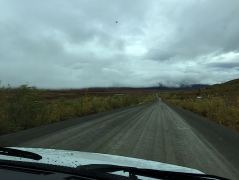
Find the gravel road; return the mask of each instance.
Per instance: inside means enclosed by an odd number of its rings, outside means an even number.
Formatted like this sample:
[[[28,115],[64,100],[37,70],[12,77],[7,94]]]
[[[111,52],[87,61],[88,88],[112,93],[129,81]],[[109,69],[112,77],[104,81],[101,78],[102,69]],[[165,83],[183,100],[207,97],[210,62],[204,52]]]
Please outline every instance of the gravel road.
[[[113,111],[65,121],[12,134],[6,135],[0,137],[0,144],[6,146],[38,147],[47,148],[52,148],[104,153],[134,157],[148,160],[152,160],[179,165],[198,169],[206,173],[217,175],[234,179],[239,179],[239,133],[219,125],[195,114],[166,104],[159,99],[153,103],[126,108]]]

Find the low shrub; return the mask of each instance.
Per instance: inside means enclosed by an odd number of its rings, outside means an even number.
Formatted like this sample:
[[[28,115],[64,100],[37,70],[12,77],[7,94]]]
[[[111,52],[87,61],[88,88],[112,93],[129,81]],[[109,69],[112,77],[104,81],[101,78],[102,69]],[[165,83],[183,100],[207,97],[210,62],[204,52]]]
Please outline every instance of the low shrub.
[[[0,89],[0,134],[4,134],[30,128],[42,125],[56,122],[72,118],[105,111],[137,104],[141,102],[148,102],[154,100],[154,96],[149,94],[141,94],[135,95],[131,94],[115,95],[102,96],[92,95],[85,95],[74,98],[61,98],[48,100],[44,99],[41,95],[43,92],[33,87],[29,87],[25,85],[14,89],[8,88],[4,88]]]
[[[164,100],[170,103],[183,108],[199,114],[208,118],[218,123],[229,127],[235,129],[239,131],[239,97],[235,96],[234,97],[224,96],[212,96],[204,97],[201,99],[197,99],[195,95],[187,96],[183,93],[174,94],[168,94],[164,96],[163,97]]]

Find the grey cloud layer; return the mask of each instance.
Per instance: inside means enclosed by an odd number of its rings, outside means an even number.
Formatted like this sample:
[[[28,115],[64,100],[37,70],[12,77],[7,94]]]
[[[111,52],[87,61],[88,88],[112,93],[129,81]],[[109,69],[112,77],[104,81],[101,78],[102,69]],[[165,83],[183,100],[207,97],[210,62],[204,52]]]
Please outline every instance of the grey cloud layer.
[[[62,0],[40,1],[24,0],[20,1],[14,0],[0,0],[0,79],[4,84],[19,85],[25,83],[41,87],[59,88],[101,86],[146,86],[155,85],[159,82],[172,86],[178,85],[182,83],[215,83],[239,77],[239,24],[238,20],[239,14],[239,1],[235,0],[189,0],[182,2],[174,0],[151,0],[133,1],[121,0],[115,1],[105,0],[101,1],[93,0],[72,0],[66,1]]]

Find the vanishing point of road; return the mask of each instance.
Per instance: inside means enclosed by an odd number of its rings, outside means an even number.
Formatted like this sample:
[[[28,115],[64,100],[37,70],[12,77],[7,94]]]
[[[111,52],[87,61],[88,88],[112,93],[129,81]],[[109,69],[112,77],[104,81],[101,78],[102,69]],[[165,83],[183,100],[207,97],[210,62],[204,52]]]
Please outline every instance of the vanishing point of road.
[[[160,99],[155,102],[116,110],[109,112],[97,114],[56,123],[23,131],[16,133],[0,136],[0,142],[1,146],[37,147],[94,152],[119,155],[163,162],[194,168],[209,174],[217,175],[234,179],[239,179],[239,133],[224,127],[188,111],[168,105],[163,102]]]

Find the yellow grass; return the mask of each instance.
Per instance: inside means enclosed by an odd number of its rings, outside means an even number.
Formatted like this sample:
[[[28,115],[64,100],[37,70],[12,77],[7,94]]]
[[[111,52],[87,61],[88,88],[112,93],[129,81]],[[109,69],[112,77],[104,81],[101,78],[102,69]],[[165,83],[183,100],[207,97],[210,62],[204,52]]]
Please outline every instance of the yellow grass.
[[[239,131],[239,97],[238,92],[234,92],[230,93],[229,94],[227,90],[224,94],[224,89],[216,90],[211,89],[207,90],[196,91],[186,92],[182,92],[166,93],[163,95],[163,99],[168,102],[199,114],[209,118],[211,120],[213,120],[220,124],[224,125],[237,130]],[[198,95],[202,97],[202,99],[197,99]]]
[[[114,109],[138,104],[139,103],[153,101],[154,97],[152,94],[124,94],[120,96],[112,94],[102,96],[96,95],[86,95],[77,96],[73,98],[65,98],[67,97],[53,99],[49,100],[42,98],[42,91],[27,86],[23,86],[16,89],[8,89],[4,88],[0,89],[0,134],[4,134],[30,128],[42,125],[60,121],[75,117],[78,117],[86,115],[100,112],[107,111]]]

